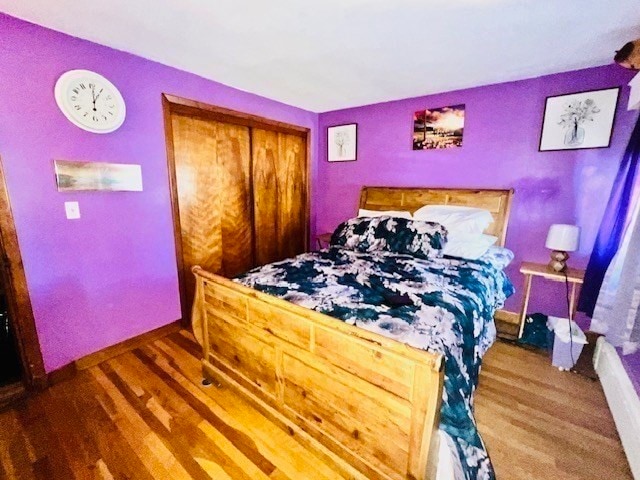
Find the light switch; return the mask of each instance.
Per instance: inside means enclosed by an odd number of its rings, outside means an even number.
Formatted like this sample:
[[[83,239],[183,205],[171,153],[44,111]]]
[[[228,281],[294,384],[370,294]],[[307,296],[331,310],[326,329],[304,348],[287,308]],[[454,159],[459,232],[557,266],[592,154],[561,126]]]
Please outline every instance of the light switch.
[[[65,206],[66,218],[69,219],[79,219],[80,217],[79,203],[76,201],[72,201],[74,202],[65,202]]]

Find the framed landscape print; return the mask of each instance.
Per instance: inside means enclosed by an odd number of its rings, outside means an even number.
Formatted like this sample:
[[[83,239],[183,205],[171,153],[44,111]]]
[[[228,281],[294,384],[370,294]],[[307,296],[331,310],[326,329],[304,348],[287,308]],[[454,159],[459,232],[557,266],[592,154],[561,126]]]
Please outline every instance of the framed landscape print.
[[[327,127],[327,131],[328,137],[327,141],[328,149],[328,162],[334,162],[355,161],[357,158],[357,123]]]
[[[619,88],[609,88],[611,89],[598,90],[548,97],[545,106],[539,150],[544,151],[552,151],[597,148],[609,148],[619,94]]]
[[[461,147],[462,143],[464,128],[465,110],[465,104],[451,106],[432,109],[421,110],[414,113],[413,130],[413,150],[443,149]]]
[[[133,164],[124,164],[54,160],[54,166],[58,191],[62,192],[71,191],[143,191],[142,185],[141,166]]]

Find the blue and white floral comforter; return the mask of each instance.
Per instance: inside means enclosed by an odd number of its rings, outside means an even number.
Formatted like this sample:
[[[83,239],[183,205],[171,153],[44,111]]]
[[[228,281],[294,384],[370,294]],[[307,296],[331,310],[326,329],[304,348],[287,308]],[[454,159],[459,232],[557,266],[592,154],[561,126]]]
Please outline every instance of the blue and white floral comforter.
[[[494,479],[495,475],[486,450],[477,430],[473,412],[473,395],[477,385],[482,358],[496,338],[493,314],[515,290],[498,264],[489,257],[476,261],[447,258],[422,259],[415,256],[384,251],[359,252],[334,246],[325,250],[300,255],[294,258],[257,268],[237,278],[238,282],[365,329],[432,352],[442,353],[445,358],[445,378],[440,428],[450,447],[455,449],[456,476],[465,479]]]

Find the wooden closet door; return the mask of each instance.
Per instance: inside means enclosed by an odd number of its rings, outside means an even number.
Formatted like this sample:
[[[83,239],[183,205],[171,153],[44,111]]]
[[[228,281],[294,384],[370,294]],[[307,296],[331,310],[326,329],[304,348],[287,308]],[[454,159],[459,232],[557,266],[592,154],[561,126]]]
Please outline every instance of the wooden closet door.
[[[254,204],[254,221],[256,264],[261,265],[297,255],[305,250],[307,230],[306,224],[307,198],[306,139],[300,136],[253,128],[252,133],[253,182]]]
[[[248,127],[217,122],[201,118],[172,114],[173,145],[182,247],[184,276],[188,306],[192,302],[195,283],[190,269],[194,265],[199,265],[209,271],[229,277],[245,272],[254,265],[251,205],[251,179],[250,136]]]

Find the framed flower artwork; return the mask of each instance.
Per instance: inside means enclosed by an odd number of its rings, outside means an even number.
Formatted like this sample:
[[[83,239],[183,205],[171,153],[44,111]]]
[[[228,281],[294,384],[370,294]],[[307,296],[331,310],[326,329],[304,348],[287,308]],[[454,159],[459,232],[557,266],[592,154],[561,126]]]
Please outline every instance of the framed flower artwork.
[[[609,147],[612,133],[620,88],[611,88],[547,97],[546,101],[539,148],[540,151],[550,151],[601,148]]]
[[[357,158],[357,123],[350,124],[331,126],[327,128],[327,144],[328,148],[327,157],[329,162],[336,162],[355,161]]]

